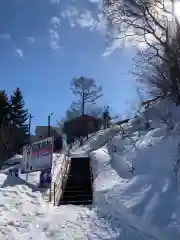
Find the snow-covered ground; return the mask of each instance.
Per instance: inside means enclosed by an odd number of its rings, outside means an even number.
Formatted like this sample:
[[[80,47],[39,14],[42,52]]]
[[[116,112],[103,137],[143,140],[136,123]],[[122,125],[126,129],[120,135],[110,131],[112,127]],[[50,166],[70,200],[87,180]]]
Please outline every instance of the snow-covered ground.
[[[6,169],[11,167],[12,165],[12,167],[16,165],[18,166],[16,167],[19,167],[22,157],[21,155],[15,155],[15,156],[5,161],[3,167],[2,165],[2,169]]]
[[[121,130],[118,126],[103,131],[102,130],[90,138],[83,147],[73,149],[72,154],[81,154],[91,150],[92,163],[94,179],[94,201],[93,206],[89,207],[71,205],[55,207],[44,200],[41,193],[38,188],[39,177],[39,173],[34,173],[28,174],[28,182],[23,174],[18,178],[8,176],[5,171],[0,173],[0,239],[16,240],[43,239],[43,240],[50,239],[54,240],[67,239],[89,239],[96,240],[100,239],[125,240],[176,240],[180,239],[180,198],[178,182],[175,177],[174,166],[180,155],[179,146],[180,140],[179,136],[180,128],[180,110],[176,107],[171,108],[173,111],[172,117],[175,128],[171,131],[167,128],[167,124],[163,124],[159,117],[159,108],[167,107],[167,103],[157,103],[148,113],[154,129],[141,131],[141,133],[135,131],[133,120],[128,124],[124,124],[124,129],[127,135],[123,140]],[[63,156],[54,154],[53,157],[55,164],[53,170],[55,179],[60,168]]]

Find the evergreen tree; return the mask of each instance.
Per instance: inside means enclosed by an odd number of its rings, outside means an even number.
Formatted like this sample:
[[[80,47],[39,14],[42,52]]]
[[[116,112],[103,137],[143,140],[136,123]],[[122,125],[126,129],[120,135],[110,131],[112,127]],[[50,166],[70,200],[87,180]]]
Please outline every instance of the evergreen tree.
[[[3,91],[0,91],[0,126],[2,125],[4,121],[8,121],[10,117],[10,106],[8,98],[6,93],[3,89]]]
[[[12,121],[16,126],[19,130],[19,132],[22,139],[23,137],[22,144],[25,143],[26,143],[28,134],[28,122],[27,124],[28,116],[28,111],[25,107],[24,99],[21,90],[18,88],[17,88],[14,93],[11,97],[11,117]]]
[[[8,144],[10,139],[11,140],[12,138],[10,130],[9,132],[10,120],[10,113],[11,109],[7,94],[6,93],[4,90],[2,91],[0,91],[0,167],[3,163],[3,161],[4,161],[9,157],[9,153],[12,151],[8,149]]]

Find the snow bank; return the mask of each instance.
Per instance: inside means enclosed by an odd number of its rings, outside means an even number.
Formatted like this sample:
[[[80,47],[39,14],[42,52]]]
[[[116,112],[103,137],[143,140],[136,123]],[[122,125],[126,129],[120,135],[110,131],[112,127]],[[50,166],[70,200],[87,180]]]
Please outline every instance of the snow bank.
[[[172,134],[167,134],[166,129],[161,124],[161,127],[142,134],[142,135],[139,139],[136,132],[124,139],[119,135],[113,138],[110,145],[106,148],[101,149],[96,151],[93,162],[96,162],[95,167],[93,167],[95,176],[95,187],[96,191],[103,191],[106,197],[98,196],[95,194],[96,202],[99,202],[99,198],[102,197],[104,205],[110,204],[116,208],[121,209],[123,202],[123,207],[129,213],[133,213],[133,218],[137,217],[149,224],[151,224],[160,228],[160,232],[165,232],[165,236],[169,236],[171,234],[172,239],[179,239],[180,235],[179,227],[180,225],[180,206],[180,199],[179,190],[176,185],[176,179],[173,171],[175,162],[179,158],[178,145],[180,141],[179,137],[172,132]],[[113,151],[114,147],[116,148],[116,152]]]
[[[95,179],[94,180],[94,201],[95,209],[98,215],[102,218],[108,219],[109,222],[117,232],[118,237],[114,239],[118,239],[127,240],[135,239],[139,240],[140,239],[171,239],[169,235],[165,232],[153,226],[147,221],[145,221],[131,212],[124,204],[121,194],[121,190],[126,188],[128,185],[128,181],[120,177],[116,171],[112,168],[111,163],[112,159],[105,148],[95,151],[92,156],[92,165]]]
[[[5,161],[1,169],[4,169],[12,167],[10,166],[15,166],[16,164],[16,167],[19,167],[20,163],[22,159],[22,155],[16,155],[11,158]]]
[[[118,126],[113,126],[112,128],[104,129],[106,130],[101,130],[98,132],[91,138],[81,147],[72,151],[71,152],[72,155],[80,153],[82,154],[86,152],[86,153],[90,150],[92,151],[100,148],[107,144],[109,140],[110,141],[120,130],[120,127]]]

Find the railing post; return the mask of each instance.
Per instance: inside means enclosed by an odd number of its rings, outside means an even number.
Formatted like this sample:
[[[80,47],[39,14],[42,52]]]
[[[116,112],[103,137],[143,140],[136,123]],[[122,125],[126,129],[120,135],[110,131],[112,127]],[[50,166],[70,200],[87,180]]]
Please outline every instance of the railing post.
[[[49,201],[50,203],[52,199],[52,185],[51,187],[52,183],[50,186],[50,188]]]
[[[56,186],[55,181],[53,185],[54,187],[53,191],[54,189],[54,207],[55,205],[55,190]]]
[[[94,198],[93,185],[93,180],[94,182],[93,175],[92,165],[91,158],[91,153],[90,155],[91,151],[90,149],[88,152],[89,161],[90,173],[91,186],[92,192],[92,200]]]

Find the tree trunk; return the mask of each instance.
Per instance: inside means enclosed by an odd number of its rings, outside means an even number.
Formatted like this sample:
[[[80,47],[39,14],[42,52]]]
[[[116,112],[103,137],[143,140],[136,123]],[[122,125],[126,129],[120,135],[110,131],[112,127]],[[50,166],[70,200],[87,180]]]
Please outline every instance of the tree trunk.
[[[82,98],[82,115],[84,115],[85,109],[85,95],[83,91]]]

